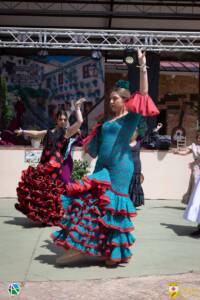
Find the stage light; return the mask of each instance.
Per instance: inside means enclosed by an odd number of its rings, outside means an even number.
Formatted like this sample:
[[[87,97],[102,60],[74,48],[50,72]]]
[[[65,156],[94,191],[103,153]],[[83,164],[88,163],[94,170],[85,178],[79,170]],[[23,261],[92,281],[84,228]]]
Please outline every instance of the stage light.
[[[134,49],[126,49],[124,55],[124,62],[128,65],[135,64],[137,60],[137,58],[136,53],[132,50]]]
[[[133,64],[135,62],[133,57],[131,56],[126,56],[125,59],[124,59],[126,64]]]

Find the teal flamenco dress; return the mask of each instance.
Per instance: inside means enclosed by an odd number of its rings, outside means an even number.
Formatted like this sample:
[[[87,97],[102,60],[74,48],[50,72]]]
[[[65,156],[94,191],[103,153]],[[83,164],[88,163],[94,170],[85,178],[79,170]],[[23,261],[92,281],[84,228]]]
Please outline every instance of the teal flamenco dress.
[[[52,237],[56,244],[64,247],[68,249],[73,249],[89,255],[102,257],[110,260],[114,262],[126,262],[130,259],[132,255],[130,247],[134,243],[135,239],[131,233],[135,228],[130,218],[136,216],[136,210],[128,194],[129,186],[133,174],[134,166],[131,149],[129,145],[131,137],[137,126],[141,115],[157,115],[159,112],[151,99],[148,95],[143,96],[139,93],[135,93],[126,103],[128,114],[114,121],[108,121],[102,124],[98,124],[86,140],[88,153],[93,157],[98,157],[94,172],[90,175],[83,178],[79,181],[66,185],[66,192],[61,197],[62,203],[65,213],[60,224],[61,230],[53,232]]]

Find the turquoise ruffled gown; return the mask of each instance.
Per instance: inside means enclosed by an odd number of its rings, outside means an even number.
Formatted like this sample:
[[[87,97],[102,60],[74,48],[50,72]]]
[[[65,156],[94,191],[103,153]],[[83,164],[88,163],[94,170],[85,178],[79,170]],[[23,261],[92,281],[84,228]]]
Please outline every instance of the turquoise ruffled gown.
[[[125,262],[129,260],[132,254],[130,248],[136,239],[131,233],[134,229],[131,217],[136,216],[136,210],[128,194],[129,186],[133,174],[134,166],[131,149],[129,145],[131,137],[136,128],[141,114],[130,112],[128,114],[114,121],[108,121],[98,128],[96,133],[93,137],[88,145],[88,152],[93,157],[98,156],[94,172],[90,175],[85,177],[81,180],[66,186],[66,194],[62,196],[62,203],[65,210],[65,215],[60,224],[61,230],[55,232],[51,235],[56,244],[69,248],[74,249],[86,254],[90,255],[103,257],[114,262]]]

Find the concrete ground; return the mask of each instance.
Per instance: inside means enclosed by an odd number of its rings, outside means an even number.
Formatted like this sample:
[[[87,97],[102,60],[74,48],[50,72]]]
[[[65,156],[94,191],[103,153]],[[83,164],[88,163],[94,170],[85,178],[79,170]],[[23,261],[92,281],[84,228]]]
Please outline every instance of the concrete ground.
[[[55,267],[55,260],[56,256],[63,253],[63,249],[54,246],[49,236],[53,228],[47,227],[43,228],[30,221],[24,216],[14,209],[15,199],[0,199],[0,234],[1,238],[0,251],[0,300],[10,299],[7,289],[8,284],[12,282],[20,282],[22,286],[21,294],[15,298],[21,299],[62,300],[103,299],[107,298],[111,299],[157,299],[162,300],[169,299],[168,291],[170,282],[177,282],[181,293],[175,299],[200,299],[200,239],[190,238],[189,233],[195,228],[193,224],[185,221],[182,217],[184,206],[177,200],[146,200],[145,206],[138,210],[138,215],[134,220],[136,228],[135,233],[137,240],[133,248],[133,257],[130,263],[122,265],[115,269],[107,269],[101,261],[89,258],[67,267]]]

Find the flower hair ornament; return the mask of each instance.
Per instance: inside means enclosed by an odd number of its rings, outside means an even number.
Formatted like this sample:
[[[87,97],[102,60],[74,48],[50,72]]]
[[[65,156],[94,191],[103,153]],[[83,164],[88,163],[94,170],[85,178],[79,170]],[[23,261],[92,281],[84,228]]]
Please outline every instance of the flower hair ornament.
[[[119,88],[123,88],[129,90],[130,86],[129,81],[127,80],[118,80],[115,84],[115,86]]]

